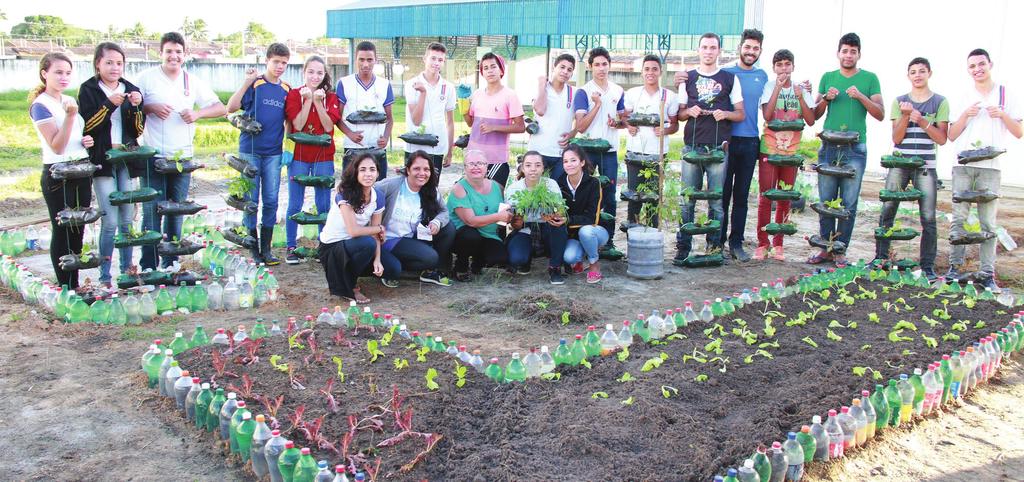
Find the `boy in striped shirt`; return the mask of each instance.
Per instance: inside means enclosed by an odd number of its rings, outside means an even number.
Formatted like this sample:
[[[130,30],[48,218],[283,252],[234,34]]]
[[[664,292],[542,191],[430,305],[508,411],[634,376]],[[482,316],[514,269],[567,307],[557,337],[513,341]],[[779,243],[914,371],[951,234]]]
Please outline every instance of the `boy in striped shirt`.
[[[905,190],[910,182],[924,194],[919,201],[920,219],[922,230],[920,245],[920,266],[923,274],[930,280],[935,279],[934,264],[937,249],[936,202],[937,181],[936,176],[936,146],[946,144],[949,121],[949,103],[944,97],[929,90],[928,81],[932,73],[928,59],[918,57],[910,61],[907,75],[913,88],[910,92],[895,99],[890,110],[893,123],[892,137],[895,144],[894,151],[908,157],[919,157],[925,161],[925,165],[919,168],[893,168],[888,171],[885,189],[899,191]],[[888,228],[892,226],[899,204],[896,200],[883,203],[879,223],[879,227]],[[889,259],[890,241],[878,239],[876,243],[876,260]]]

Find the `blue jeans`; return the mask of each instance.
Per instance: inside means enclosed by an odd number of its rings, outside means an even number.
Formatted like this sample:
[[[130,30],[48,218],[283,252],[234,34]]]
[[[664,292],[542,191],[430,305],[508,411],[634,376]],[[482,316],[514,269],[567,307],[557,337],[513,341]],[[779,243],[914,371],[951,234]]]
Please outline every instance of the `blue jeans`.
[[[376,239],[372,236],[362,236],[342,241],[348,260],[347,268],[356,280],[362,276],[372,276],[373,262],[376,245]],[[401,272],[390,270],[387,264],[383,263],[383,250],[382,253],[382,264],[384,268],[383,278],[390,279],[396,279]]]
[[[564,173],[564,169],[561,157],[542,156],[542,158],[545,170],[549,171],[549,177],[557,181]]]
[[[829,164],[841,157],[840,164],[847,164],[854,167],[856,174],[851,178],[840,178],[833,176],[818,176],[818,183],[819,198],[823,202],[840,197],[844,207],[850,211],[849,219],[841,220],[823,216],[819,218],[819,233],[823,239],[829,239],[835,233],[836,239],[849,246],[855,222],[861,184],[866,164],[866,143],[860,143],[841,146],[823,142],[819,154],[819,164]]]
[[[531,229],[540,229],[540,234],[546,245],[550,254],[548,268],[556,268],[562,265],[567,242],[568,234],[565,226],[555,227],[545,222],[540,223],[530,223]],[[508,253],[510,266],[527,266],[531,264],[533,252],[532,235],[517,230],[507,240]]]
[[[711,190],[722,188],[725,179],[726,167],[725,163],[710,164],[702,166],[681,161],[681,172],[682,190],[690,186],[695,190]],[[676,235],[677,247],[677,257],[688,255],[692,247],[692,235],[686,234],[679,230]],[[681,225],[694,221],[694,213],[697,202],[692,200],[688,203],[684,199],[681,203]],[[721,200],[708,200],[709,217],[713,220],[717,220],[724,224],[724,213]],[[711,249],[721,247],[721,231],[706,234],[707,247]],[[707,178],[706,188],[704,182],[705,174]]]
[[[745,226],[748,210],[748,201],[751,182],[759,153],[760,139],[755,137],[734,137],[730,139],[722,199],[723,219],[720,239],[728,240],[730,247],[742,245],[745,232]],[[730,216],[730,200],[732,205],[732,211]],[[731,225],[732,231],[727,230]]]
[[[93,185],[99,209],[105,213],[101,219],[99,243],[99,252],[101,259],[99,282],[111,282],[111,257],[113,253],[115,232],[119,230],[122,235],[127,235],[131,229],[135,211],[134,204],[111,205],[109,195],[115,191],[129,191],[134,189],[132,180],[129,175],[127,167],[122,163],[114,167],[113,177],[106,176],[93,178]],[[127,271],[132,263],[133,251],[131,247],[119,248],[119,266],[122,273]]]
[[[602,199],[601,208],[603,212],[610,214],[614,217],[616,215],[617,201],[616,191],[617,183],[618,164],[616,151],[609,151],[598,155],[594,155],[591,161],[599,169],[599,174],[608,177],[611,182],[606,186],[602,186]],[[614,221],[611,224],[613,230],[614,228]]]
[[[254,187],[245,198],[248,201],[252,201],[258,204],[261,196],[263,201],[261,213],[261,226],[268,228],[276,225],[281,174],[281,155],[259,155],[239,153],[239,158],[246,161],[257,169],[257,173],[254,179]],[[249,230],[257,228],[255,214],[246,213],[243,218],[243,223]]]
[[[436,270],[446,273],[450,272],[452,257],[451,251],[455,236],[455,230],[452,224],[448,223],[434,235],[432,241],[428,241],[411,238],[402,238],[389,250],[382,248],[381,255],[381,261],[387,273],[400,273],[404,271],[417,271]]]
[[[893,168],[888,171],[885,188],[891,190],[904,190],[910,182],[925,195],[918,201],[920,212],[920,220],[922,227],[922,234],[920,242],[920,265],[922,269],[933,269],[937,250],[937,228],[936,213],[937,179],[936,170],[932,168],[907,169]],[[879,223],[880,227],[888,228],[892,226],[897,212],[899,203],[895,201],[883,202]],[[876,240],[876,258],[888,258],[891,242],[887,240]]]
[[[309,162],[294,160],[288,166],[288,173],[289,179],[297,175],[334,176],[334,166],[333,161]],[[305,187],[290,180],[288,186],[289,199],[286,214],[288,218],[302,209],[305,193]],[[314,201],[319,213],[325,213],[329,211],[332,188],[314,188]],[[292,248],[296,246],[297,223],[287,218],[286,223],[286,231],[287,247]]]
[[[585,225],[578,230],[578,239],[569,239],[566,244],[563,258],[565,263],[571,265],[581,261],[586,256],[587,261],[592,264],[597,262],[599,259],[598,249],[608,241],[609,235],[607,231],[602,227],[594,225]]]
[[[162,216],[156,213],[156,206],[159,201],[169,201],[183,202],[187,200],[191,177],[191,173],[165,175],[151,170],[141,178],[143,186],[155,188],[160,193],[157,198],[143,205],[143,229],[163,232],[166,239],[171,240],[175,238],[181,239],[182,215]],[[156,269],[157,260],[156,245],[141,247],[142,254],[140,264],[141,269]],[[167,267],[177,260],[178,256],[165,256],[162,260],[162,266]],[[161,220],[163,228],[161,231]]]

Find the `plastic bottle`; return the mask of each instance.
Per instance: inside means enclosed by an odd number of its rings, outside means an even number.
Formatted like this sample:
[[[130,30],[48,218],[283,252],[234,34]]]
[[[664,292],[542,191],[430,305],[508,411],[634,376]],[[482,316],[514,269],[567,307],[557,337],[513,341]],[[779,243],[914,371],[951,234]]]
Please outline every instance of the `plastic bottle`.
[[[192,391],[194,381],[188,370],[184,370],[174,382],[174,395],[177,408],[183,412],[187,416],[187,412],[186,401],[190,392]],[[195,379],[196,383],[199,379]]]
[[[726,477],[723,479],[723,482],[738,482],[738,473],[737,469],[733,468],[728,468]]]
[[[784,482],[787,468],[788,468],[788,460],[782,447],[781,442],[774,442],[769,452],[769,458],[771,470],[770,482]]]
[[[674,326],[673,332],[681,328],[686,326],[688,322],[684,318],[681,308],[676,308],[673,313],[672,319]]]
[[[924,405],[925,414],[929,414],[940,406],[943,390],[943,383],[939,369],[940,363],[932,363],[929,367],[928,371],[923,379],[925,383],[926,395],[926,399]]]
[[[333,312],[331,316],[332,318],[331,325],[339,327],[341,326],[345,326],[346,316],[340,305],[336,305]]]
[[[206,287],[202,285],[202,281],[196,281],[196,284],[191,289],[191,299],[192,303],[190,308],[192,312],[204,311],[209,309],[209,295]]]
[[[219,434],[222,441],[230,441],[230,424],[232,415],[237,411],[238,407],[237,395],[233,392],[227,393],[227,399],[221,407],[218,417],[219,429]]]
[[[358,308],[357,303],[353,300],[351,300],[346,315],[347,321],[347,325],[349,329],[355,328],[358,321],[360,312]]]
[[[860,399],[858,398],[854,398],[850,407],[848,413],[854,420],[855,438],[855,446],[858,447],[862,446],[867,442],[868,428],[868,421]]]
[[[611,354],[619,348],[619,342],[618,335],[613,330],[613,324],[606,324],[606,329],[599,339],[600,349],[600,356],[606,356]]]
[[[271,439],[267,441],[264,447],[264,453],[267,470],[270,476],[272,482],[282,482],[283,478],[279,466],[279,457],[286,449],[287,440],[280,436],[280,430],[271,430]]]
[[[836,410],[829,410],[828,414],[828,418],[825,423],[824,427],[829,438],[828,447],[828,453],[829,459],[844,458],[844,432],[838,420],[838,416]]]
[[[168,315],[172,313],[175,308],[175,304],[168,291],[165,285],[159,285],[154,301],[156,305],[157,312],[161,315]]]
[[[251,459],[251,448],[254,434],[258,423],[252,419],[252,415],[248,410],[242,414],[241,420],[237,425],[234,433],[237,447],[237,452],[241,457],[243,464]]]
[[[182,376],[183,372],[179,366],[177,361],[171,361],[163,379],[164,388],[164,392],[169,399],[176,400],[175,388],[175,384],[180,377]],[[184,409],[182,398],[182,404],[178,407]]]
[[[548,373],[553,371],[555,367],[555,362],[547,346],[543,345],[541,348],[540,357],[541,365],[540,374]]]
[[[876,413],[876,434],[886,427],[890,423],[891,417],[891,413],[889,401],[884,387],[880,384],[876,384],[875,389],[870,398],[871,404]]]
[[[675,333],[677,329],[675,322],[673,318],[673,311],[669,309],[665,311],[665,315],[663,319],[663,328],[661,332],[661,337],[666,337],[671,335]]]
[[[699,319],[697,314],[693,308],[693,304],[690,300],[685,303],[685,309],[683,313],[683,318],[685,322],[683,326],[687,324],[695,322]]]
[[[558,348],[557,346],[553,356],[556,366],[561,365],[571,365],[572,357],[569,347],[565,338],[560,338]]]
[[[737,480],[740,482],[760,482],[760,478],[754,467],[754,461],[751,459],[747,459],[737,472]]]
[[[454,356],[458,356],[458,350],[457,343],[453,340],[449,340],[446,349],[445,347],[445,352],[449,355]],[[525,357],[524,362],[525,364]]]
[[[269,330],[269,336],[278,336],[284,333],[280,326],[279,320],[272,320],[272,324]]]
[[[196,403],[198,395],[202,391],[202,386],[200,378],[194,376],[191,380],[191,386],[185,398],[185,411],[186,419],[194,422],[196,411]]]
[[[81,323],[90,321],[90,308],[80,296],[74,295],[67,316],[70,323]]]
[[[632,342],[633,334],[630,328],[630,320],[624,320],[622,329],[619,332],[617,336],[617,341],[620,348],[626,348],[630,346]]]
[[[964,383],[967,378],[968,369],[965,358],[966,352],[963,351],[959,352],[955,352],[950,360],[950,364],[952,371],[952,382],[950,387],[951,397],[955,400],[964,395],[967,391]]]
[[[849,407],[843,405],[837,417],[838,422],[843,431],[843,444],[844,454],[851,451],[857,446],[856,439],[857,424],[854,418],[849,413]]]
[[[812,424],[810,428],[810,434],[815,440],[815,446],[814,461],[826,461],[829,459],[830,441],[829,434],[821,422],[821,417],[815,414],[812,418]]]
[[[586,335],[584,339],[584,349],[588,358],[597,356],[601,354],[601,349],[600,336],[597,334],[595,325],[588,326]]]
[[[240,290],[238,285],[235,281],[234,277],[229,277],[227,282],[224,287],[222,295],[223,301],[222,300],[223,309],[228,310],[235,310],[239,309],[241,301],[240,296]]]
[[[223,406],[226,401],[226,397],[223,388],[217,388],[207,410],[206,423],[206,430],[209,432],[213,432],[219,428],[219,422],[220,412]]]
[[[156,304],[153,298],[148,291],[142,294],[139,299],[139,311],[141,320],[145,322],[151,321],[156,316],[157,312]]]
[[[322,460],[317,462],[318,471],[314,479],[314,482],[331,482],[334,480],[334,476],[328,467],[328,464],[326,460]]]
[[[866,421],[866,440],[874,439],[877,425],[877,416],[873,404],[870,399],[870,391],[866,390],[861,390],[860,406],[864,413]]]
[[[207,306],[209,310],[220,310],[224,309],[224,288],[215,280],[206,287]]]
[[[510,361],[507,365],[505,369],[504,381],[507,382],[520,381],[524,381],[526,377],[526,368],[521,360],[518,352],[514,352]]]
[[[238,444],[237,431],[243,420],[243,415],[252,413],[248,409],[244,400],[238,400],[236,410],[230,417],[228,429],[228,440],[231,454],[240,454],[240,448]]]
[[[915,368],[912,376],[908,379],[914,391],[913,404],[913,413],[917,415],[922,415],[925,395],[925,389],[922,377],[922,370],[919,368]]]
[[[266,457],[265,449],[267,442],[274,437],[271,430],[265,421],[265,416],[261,414],[256,416],[255,423],[255,428],[253,431],[249,451],[249,457],[252,462],[252,468],[258,479],[261,480],[269,473]]]
[[[109,315],[109,301],[103,300],[95,300],[89,308],[89,317],[92,322],[98,324],[107,324]]]
[[[767,449],[764,445],[759,444],[752,458],[753,462],[754,468],[759,477],[759,481],[768,482],[770,479],[772,471],[771,465],[767,453]]]
[[[346,475],[345,466],[340,464],[335,466],[335,476],[332,482],[350,482]]]
[[[244,325],[238,325],[237,329],[232,338],[236,344],[242,343],[249,338]]]
[[[316,321],[317,324],[332,325],[334,320],[333,316],[332,316],[327,307],[322,307],[319,315],[317,316]]]
[[[296,465],[297,465],[302,454],[300,450],[294,447],[294,442],[289,440],[285,442],[285,449],[278,458],[277,464],[282,480],[286,482],[292,482],[294,479]]]
[[[804,455],[803,448],[797,440],[797,434],[793,432],[788,432],[786,441],[783,445],[783,449],[787,459],[788,464],[786,472],[786,480],[796,482],[802,479],[804,467]]]
[[[811,426],[803,425],[800,432],[796,434],[797,441],[800,445],[802,449],[804,457],[803,462],[806,464],[812,462],[817,448],[815,438],[810,434]]]
[[[117,294],[116,293],[111,295],[108,317],[108,323],[112,325],[123,325],[127,324],[127,314]]]
[[[540,375],[542,371],[542,364],[540,355],[537,354],[536,348],[531,347],[528,355],[522,359],[526,372],[526,377],[536,377]]]
[[[160,375],[162,366],[165,359],[164,350],[161,350],[161,340],[157,339],[152,346],[157,350],[146,363],[145,369],[148,380],[148,388],[158,388],[158,382],[162,379]],[[164,369],[164,373],[166,373],[166,369]]]
[[[189,349],[190,345],[189,341],[185,339],[182,332],[176,332],[173,339],[169,345],[169,347],[174,355],[177,355]]]
[[[192,300],[191,289],[183,282],[181,282],[175,297],[175,305],[176,309],[184,313],[190,313],[192,306]]]
[[[261,306],[270,301],[270,296],[264,275],[259,275],[253,289],[253,306]]]
[[[227,348],[230,344],[228,337],[223,328],[217,328],[215,335],[211,339],[211,344],[216,347]]]
[[[364,307],[358,322],[364,326],[373,326],[373,319],[372,314],[369,307]]]
[[[903,401],[903,395],[899,389],[898,382],[897,380],[890,379],[888,385],[885,389],[885,393],[889,403],[889,425],[893,427],[898,427],[900,424]],[[912,396],[910,400],[912,402]]]
[[[951,359],[950,355],[943,355],[940,364],[939,371],[943,384],[943,393],[941,397],[941,404],[946,405],[951,398],[953,387],[952,383],[953,379],[952,370]]]
[[[706,323],[712,321],[714,317],[711,307],[711,300],[705,300],[704,305],[701,311],[699,316],[700,320]]]
[[[582,335],[577,334],[575,337],[575,341],[570,349],[571,359],[571,365],[580,365],[587,357],[587,353]]]
[[[239,294],[238,299],[238,307],[242,309],[251,308],[253,307],[255,302],[254,297],[254,291],[253,286],[248,279],[244,278],[241,280],[235,280],[238,287]]]
[[[505,380],[503,372],[501,368],[498,364],[499,360],[498,358],[491,358],[490,362],[484,372],[486,376],[496,382],[502,383]]]
[[[470,363],[479,373],[484,373],[485,367],[484,363],[479,350],[474,350],[471,358]]]
[[[309,447],[303,447],[300,452],[300,457],[295,467],[293,477],[293,482],[314,482],[319,470],[318,464],[312,456]]]

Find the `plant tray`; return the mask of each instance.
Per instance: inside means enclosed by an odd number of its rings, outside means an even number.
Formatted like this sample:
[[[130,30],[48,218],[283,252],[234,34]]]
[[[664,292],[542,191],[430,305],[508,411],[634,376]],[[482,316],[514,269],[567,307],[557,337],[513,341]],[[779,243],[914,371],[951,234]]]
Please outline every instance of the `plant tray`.
[[[307,259],[312,258],[319,258],[319,252],[317,248],[308,248],[304,246],[299,247],[292,251],[293,254],[301,258]]]
[[[157,203],[156,210],[157,214],[174,216],[179,215],[190,215],[195,214],[202,210],[206,209],[207,205],[200,205],[190,200],[185,202],[165,201],[161,201]]]
[[[137,237],[133,237],[120,233],[114,236],[114,243],[116,248],[122,248],[136,246],[144,246],[155,245],[163,240],[163,236],[160,232],[149,230],[145,231]]]
[[[225,154],[224,157],[228,166],[245,176],[251,179],[255,177],[258,173],[258,169],[247,161],[231,154]]]
[[[228,118],[230,124],[242,132],[254,135],[261,133],[263,128],[262,124],[247,113],[243,112],[229,115]]]
[[[87,159],[73,161],[56,163],[50,165],[49,169],[51,177],[55,180],[67,180],[89,178],[101,167],[92,163]]]
[[[881,166],[885,168],[919,168],[925,166],[925,161],[919,157],[915,156],[905,156],[887,155],[881,157]]]
[[[469,142],[470,134],[463,134],[456,138],[453,144],[455,146],[463,149],[467,148]]]
[[[810,208],[820,215],[840,219],[847,219],[851,214],[849,210],[845,208],[841,209],[833,209],[828,207],[821,202],[811,204]]]
[[[722,198],[723,194],[721,189],[714,190],[707,190],[693,191],[686,195],[692,200],[717,200]]]
[[[643,167],[657,167],[659,156],[656,154],[645,154],[631,151],[627,151],[624,159],[627,164]]]
[[[103,213],[99,211],[94,207],[87,207],[83,208],[66,208],[57,213],[56,220],[57,225],[61,227],[78,227],[93,223],[100,219]]]
[[[231,207],[254,215],[257,212],[258,208],[257,204],[253,201],[249,201],[229,195],[224,195],[223,197],[227,205]]]
[[[172,174],[179,174],[190,173],[204,167],[204,165],[191,159],[183,160],[182,159],[180,171],[176,161],[158,157],[154,163],[154,170],[159,173],[167,175]]]
[[[177,242],[163,241],[157,244],[157,253],[161,256],[180,256],[191,255],[201,250],[204,246],[198,243],[192,243],[186,240]]]
[[[823,130],[818,136],[824,141],[837,145],[845,145],[855,143],[859,141],[860,136],[859,132],[851,131]]]
[[[826,240],[819,235],[816,234],[807,238],[809,245],[835,254],[841,254],[845,252],[846,246],[842,241],[834,241],[830,242]]]
[[[995,233],[986,231],[978,232],[966,232],[957,230],[950,233],[949,239],[950,245],[963,245],[980,244],[995,237]]]
[[[679,230],[685,234],[692,235],[708,234],[721,230],[721,223],[717,220],[710,220],[708,224],[704,225],[698,225],[693,222],[683,224]]]
[[[244,248],[251,249],[256,247],[257,243],[256,239],[248,235],[243,236],[234,231],[234,229],[226,229],[221,231],[222,236],[227,240]]]
[[[332,145],[333,137],[327,134],[314,135],[306,133],[299,132],[288,134],[287,138],[298,144],[326,147]]]
[[[977,149],[965,150],[958,153],[957,158],[957,162],[962,165],[986,160],[993,159],[1007,151],[1004,149],[1000,149],[988,146]]]
[[[304,225],[315,224],[322,225],[326,223],[327,213],[323,213],[315,215],[304,212],[299,212],[290,216],[289,219],[299,224]]]
[[[149,187],[144,187],[139,189],[130,191],[118,191],[112,192],[109,196],[109,200],[112,205],[117,206],[127,204],[148,202],[154,200],[159,196],[159,192],[153,188]]]
[[[130,274],[123,274],[117,277],[117,283],[119,289],[127,289],[135,287],[150,285],[155,286],[172,284],[172,274],[161,271],[151,271],[149,272],[134,275]]]
[[[576,145],[588,153],[603,153],[609,151],[612,147],[608,141],[602,138],[572,138],[569,143]]]
[[[966,191],[954,192],[952,196],[952,202],[957,203],[986,203],[997,199],[1001,196],[991,190],[985,189],[987,190],[979,191],[970,190]]]
[[[291,180],[302,186],[318,188],[331,188],[335,185],[335,180],[333,176],[322,176],[302,175],[292,176]]]
[[[792,235],[797,233],[797,225],[790,223],[769,223],[762,229],[769,235]]]
[[[352,124],[382,124],[386,122],[387,118],[385,113],[383,112],[372,110],[358,110],[346,116],[346,121]]]
[[[852,178],[856,176],[856,171],[854,167],[847,164],[842,164],[838,165],[832,164],[818,164],[816,168],[817,172],[821,175],[843,178]]]
[[[640,127],[657,127],[661,125],[660,117],[656,114],[646,114],[632,113],[627,119],[627,123],[630,125]]]
[[[682,266],[690,268],[713,267],[722,265],[724,261],[723,255],[719,252],[714,254],[704,255],[691,255],[682,261]]]
[[[900,259],[893,265],[896,269],[901,270],[911,270],[915,269],[919,267],[919,263],[913,260],[909,259]]]
[[[911,228],[903,228],[898,230],[894,230],[890,233],[888,228],[879,227],[875,229],[874,234],[876,240],[910,240],[916,238],[921,234],[918,231]]]
[[[139,146],[123,146],[119,148],[110,149],[106,153],[106,159],[113,163],[122,163],[134,161],[145,161],[155,156],[158,152],[155,148],[148,146]]]
[[[762,195],[766,198],[773,201],[793,201],[801,199],[802,195],[799,191],[793,190],[770,189],[765,191]]]
[[[420,145],[432,147],[439,145],[439,139],[437,135],[429,134],[421,134],[413,132],[406,132],[398,137],[409,144],[416,145]]]
[[[62,271],[72,271],[89,269],[99,267],[101,263],[101,260],[99,256],[93,255],[88,256],[86,261],[82,262],[80,255],[76,254],[69,254],[60,257],[58,263],[59,266]]]
[[[766,161],[771,165],[783,167],[798,167],[803,165],[805,161],[805,157],[795,154],[793,155],[768,155]]]
[[[884,189],[880,190],[879,197],[880,201],[916,201],[921,199],[924,195],[924,193],[918,189],[913,188],[905,191],[895,191]]]
[[[717,164],[723,162],[725,158],[725,153],[720,149],[714,149],[710,151],[701,152],[697,150],[690,150],[682,156],[683,160],[691,164],[700,165],[706,165]]]
[[[786,121],[774,120],[766,123],[766,128],[776,132],[793,131],[802,131],[805,126],[805,122],[802,120]]]

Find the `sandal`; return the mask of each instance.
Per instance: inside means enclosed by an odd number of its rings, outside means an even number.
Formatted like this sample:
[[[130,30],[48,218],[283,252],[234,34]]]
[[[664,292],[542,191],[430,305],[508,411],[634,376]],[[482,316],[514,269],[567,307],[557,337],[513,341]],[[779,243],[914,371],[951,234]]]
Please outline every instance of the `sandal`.
[[[833,259],[833,256],[829,253],[822,251],[808,258],[807,263],[815,265],[824,263]]]
[[[357,304],[367,304],[371,302],[371,299],[362,294],[359,287],[353,289],[353,295],[355,300]]]

